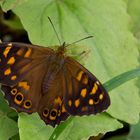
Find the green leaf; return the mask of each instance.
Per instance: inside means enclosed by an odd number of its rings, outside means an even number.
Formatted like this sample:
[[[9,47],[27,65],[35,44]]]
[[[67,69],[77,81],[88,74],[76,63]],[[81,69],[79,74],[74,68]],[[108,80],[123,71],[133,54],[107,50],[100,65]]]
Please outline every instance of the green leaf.
[[[11,119],[7,117],[4,113],[0,112],[0,139],[3,140],[7,140],[19,132],[18,131],[17,123]]]
[[[135,125],[132,125],[130,131],[130,133],[128,137],[128,140],[139,140],[140,138],[140,120],[139,123]]]
[[[90,116],[78,117],[74,117],[74,118],[71,122],[67,124],[65,129],[60,129],[56,129],[50,139],[51,140],[60,140],[64,139],[71,140],[81,140],[79,139],[87,140],[91,135],[96,136],[100,133],[104,134],[108,131],[113,131],[117,129],[122,127],[122,124],[118,122],[118,121],[104,113],[94,116],[92,115]],[[61,134],[59,131],[61,130]],[[84,132],[83,130],[84,128]],[[117,127],[114,127],[115,126]]]
[[[87,139],[89,136],[94,135],[98,135],[99,133],[99,132],[104,134],[105,133],[108,131],[113,131],[117,129],[122,127],[122,124],[120,123],[115,119],[111,117],[104,113],[102,115],[98,115],[94,116],[93,115],[89,116],[79,117],[70,118],[60,125],[55,129],[49,126],[46,126],[40,119],[37,114],[28,115],[24,114],[20,114],[19,122],[18,126],[20,131],[19,130],[21,140],[25,140],[29,139],[38,140],[38,139],[43,140],[47,140],[56,139],[60,140],[68,138],[66,139],[70,140],[82,139]],[[83,131],[83,128],[85,128],[87,129]]]
[[[50,126],[46,126],[42,120],[40,119],[38,115],[34,113],[35,114],[29,115],[22,113],[20,113],[19,116],[18,124],[20,137],[21,140],[47,140],[49,138],[53,131],[53,128]]]
[[[9,112],[10,110],[8,105],[3,96],[2,92],[0,90],[0,110],[5,113]]]

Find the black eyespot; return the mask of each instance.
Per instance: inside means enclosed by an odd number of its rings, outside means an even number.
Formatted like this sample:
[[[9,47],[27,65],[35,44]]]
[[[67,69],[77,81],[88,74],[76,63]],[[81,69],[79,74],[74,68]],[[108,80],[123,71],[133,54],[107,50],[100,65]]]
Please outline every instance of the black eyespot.
[[[24,107],[27,109],[29,109],[32,105],[31,101],[30,100],[26,100],[24,103]]]
[[[21,104],[24,98],[23,94],[19,92],[20,93],[17,93],[14,99],[14,102],[19,105]]]
[[[46,107],[43,112],[43,116],[46,117],[48,116],[49,112],[49,111]]]
[[[31,104],[28,100],[25,104],[26,106],[30,106]]]
[[[17,89],[15,88],[14,87],[11,91],[11,92],[14,96],[17,92]]]
[[[16,96],[16,98],[18,101],[22,101],[22,96],[20,94]]]
[[[51,112],[51,116],[54,117],[58,114],[57,113],[56,110],[52,110]]]
[[[44,112],[43,112],[46,116],[49,112],[48,109],[44,109]]]

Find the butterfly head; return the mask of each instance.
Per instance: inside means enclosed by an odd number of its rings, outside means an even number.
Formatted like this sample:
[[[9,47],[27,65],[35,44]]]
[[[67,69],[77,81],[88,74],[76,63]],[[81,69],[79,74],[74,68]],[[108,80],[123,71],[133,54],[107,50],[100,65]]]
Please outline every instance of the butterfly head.
[[[60,46],[58,47],[57,52],[58,54],[62,54],[63,55],[65,53],[66,49],[66,43],[65,42]]]

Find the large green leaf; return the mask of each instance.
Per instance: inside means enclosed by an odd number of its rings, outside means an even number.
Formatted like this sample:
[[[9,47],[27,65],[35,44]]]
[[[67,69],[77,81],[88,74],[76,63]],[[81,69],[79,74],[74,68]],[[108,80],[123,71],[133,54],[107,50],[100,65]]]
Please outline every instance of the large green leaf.
[[[46,126],[43,122],[39,117],[37,114],[28,115],[23,113],[19,115],[19,119],[18,124],[19,128],[20,138],[22,140],[48,140],[48,139],[52,133],[54,129],[50,126],[46,127]]]
[[[126,3],[122,0],[112,1],[114,0],[105,0],[107,1],[100,0],[96,1],[90,0],[65,0],[61,1],[53,0],[44,0],[36,1],[32,0],[28,0],[20,5],[12,9],[19,17],[24,27],[27,31],[30,39],[32,43],[46,46],[51,45],[55,45],[58,41],[50,24],[48,20],[47,16],[51,17],[52,20],[62,40],[68,42],[72,42],[88,35],[94,35],[93,39],[83,41],[78,44],[85,47],[90,50],[90,54],[86,61],[85,66],[98,77],[101,81],[105,81],[119,74],[134,68],[138,66],[138,53],[136,45],[137,41],[129,30],[129,15],[127,14],[127,10]],[[122,120],[129,123],[135,123],[138,121],[140,109],[140,99],[138,94],[138,90],[135,85],[135,81],[131,81],[124,85],[111,92],[110,91],[111,102],[111,106],[107,112],[112,116],[117,119]],[[95,135],[101,132],[104,133],[118,128],[122,126],[115,120],[111,117],[101,114],[99,119],[97,115],[95,121],[93,116],[91,117],[94,121],[90,121],[93,123],[98,122],[102,120],[109,120],[114,122],[108,129],[108,126],[104,124],[98,128],[99,124],[93,125],[97,126],[96,129],[91,129],[86,132],[86,134],[79,136],[85,138],[92,134]],[[73,125],[70,123],[69,129],[66,129],[64,134],[69,134],[68,130],[72,133],[71,131],[79,128],[78,126],[71,130]],[[84,121],[83,126],[90,123],[86,122],[89,117],[83,119],[85,117],[80,117]],[[78,124],[79,117],[76,121],[74,117],[73,121]],[[66,137],[62,133],[58,138]],[[22,137],[23,139],[25,134],[22,130]],[[100,130],[103,126],[104,131]],[[20,125],[20,129],[22,129],[22,125]]]
[[[7,117],[4,113],[0,112],[0,139],[3,140],[7,140],[11,137],[18,133],[18,130],[17,123],[11,119]]]

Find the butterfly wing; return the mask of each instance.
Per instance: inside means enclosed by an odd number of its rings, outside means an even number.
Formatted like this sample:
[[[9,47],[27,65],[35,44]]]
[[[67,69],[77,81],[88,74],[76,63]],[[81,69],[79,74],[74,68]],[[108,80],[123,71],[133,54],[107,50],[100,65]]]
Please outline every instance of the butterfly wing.
[[[107,109],[110,104],[110,99],[108,93],[96,77],[92,74],[85,68],[80,64],[71,58],[69,57],[67,57],[65,67],[66,69],[64,73],[65,74],[66,88],[67,90],[64,96],[64,101],[65,107],[68,112],[69,113],[73,115],[87,115],[99,113]]]
[[[49,64],[47,57],[51,54],[52,50],[48,48],[41,48],[37,46],[30,45],[19,43],[2,43],[0,46],[0,83],[2,84],[1,88],[3,91],[5,95],[5,99],[8,100],[9,104],[12,108],[14,108],[19,112],[24,112],[31,113],[36,111],[38,107],[39,102],[42,96],[41,85],[43,79],[48,67],[47,63]]]

